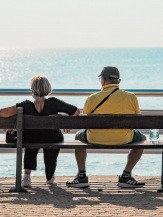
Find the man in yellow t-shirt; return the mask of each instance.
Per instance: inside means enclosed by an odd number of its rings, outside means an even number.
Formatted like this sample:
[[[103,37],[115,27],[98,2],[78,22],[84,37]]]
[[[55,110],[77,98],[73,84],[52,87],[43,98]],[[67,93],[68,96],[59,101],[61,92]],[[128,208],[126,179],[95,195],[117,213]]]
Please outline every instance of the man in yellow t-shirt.
[[[83,114],[88,114],[140,114],[139,104],[135,94],[119,89],[120,77],[120,73],[116,67],[108,66],[109,67],[104,67],[99,77],[101,79],[101,83],[102,87],[100,92],[90,95],[86,101],[84,107]],[[87,130],[82,130],[78,131],[76,135],[76,139],[93,144],[115,145],[131,143],[141,141],[147,138],[137,130],[127,129],[89,129]],[[142,156],[143,150],[138,149],[136,150],[131,150],[128,156],[128,161],[124,170],[121,177],[119,175],[118,187],[142,187],[146,183],[140,183],[135,180],[131,175],[131,171]],[[79,171],[75,179],[71,182],[66,182],[67,186],[72,187],[89,187],[88,178],[86,175],[86,170],[85,165],[87,153],[85,149],[79,149],[74,151],[75,153]],[[108,96],[109,96],[101,105],[100,103]]]

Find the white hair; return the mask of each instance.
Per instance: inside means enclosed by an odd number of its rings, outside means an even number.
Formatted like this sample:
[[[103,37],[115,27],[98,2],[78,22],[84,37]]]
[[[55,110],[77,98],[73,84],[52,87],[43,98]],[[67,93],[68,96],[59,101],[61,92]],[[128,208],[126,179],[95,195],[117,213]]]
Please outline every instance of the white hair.
[[[43,75],[36,75],[38,76],[34,76],[31,80],[31,87],[32,93],[36,96],[40,96],[40,97],[49,95],[52,91],[52,88],[50,83],[48,79]]]

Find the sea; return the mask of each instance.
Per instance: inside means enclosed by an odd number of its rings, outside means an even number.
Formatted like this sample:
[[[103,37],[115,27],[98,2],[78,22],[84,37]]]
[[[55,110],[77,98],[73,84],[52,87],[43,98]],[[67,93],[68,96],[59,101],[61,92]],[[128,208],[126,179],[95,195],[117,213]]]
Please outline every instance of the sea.
[[[9,89],[13,88],[20,89],[30,89],[30,81],[33,76],[40,74],[45,74],[52,84],[53,89],[100,89],[101,87],[98,76],[104,66],[115,66],[120,70],[121,79],[120,88],[125,89],[163,89],[163,48],[96,48],[62,49],[23,49],[12,47],[0,48],[0,89],[4,88]],[[121,174],[125,166],[127,159],[127,154],[88,154],[87,159],[87,175],[117,175]],[[148,176],[161,176],[161,154],[144,154],[132,172],[133,175]],[[58,158],[58,163],[56,171],[56,176],[74,176],[77,172],[77,167],[74,154],[65,153],[61,153]],[[16,155],[14,154],[0,153],[0,177],[10,177],[15,176],[16,165]],[[163,109],[163,97],[138,97],[140,109]],[[28,96],[0,96],[0,108],[13,105],[26,99],[32,100],[32,97]],[[88,96],[55,96],[82,109],[87,97]],[[42,153],[38,154],[37,170],[32,172],[32,176],[45,176],[43,158]],[[0,135],[0,139],[4,137],[4,135]],[[69,140],[69,135],[65,138]]]

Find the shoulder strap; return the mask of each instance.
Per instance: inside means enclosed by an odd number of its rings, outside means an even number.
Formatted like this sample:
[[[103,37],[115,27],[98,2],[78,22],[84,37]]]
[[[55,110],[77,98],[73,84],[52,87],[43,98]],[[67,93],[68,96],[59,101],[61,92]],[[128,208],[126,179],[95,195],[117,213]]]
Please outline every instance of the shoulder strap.
[[[119,89],[120,88],[117,88],[115,89],[106,97],[99,103],[91,113],[91,114],[101,105],[109,98],[109,96]]]

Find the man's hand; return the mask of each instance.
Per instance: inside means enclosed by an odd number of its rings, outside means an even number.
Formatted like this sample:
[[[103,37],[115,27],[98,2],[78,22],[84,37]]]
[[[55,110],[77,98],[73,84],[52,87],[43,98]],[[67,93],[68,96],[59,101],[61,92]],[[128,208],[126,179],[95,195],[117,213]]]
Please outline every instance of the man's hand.
[[[0,129],[0,133],[6,133],[7,129]]]
[[[64,129],[65,134],[66,133],[70,133],[71,129]]]

